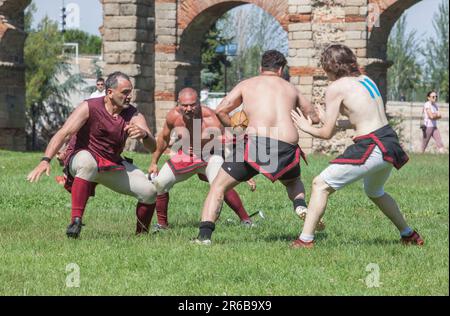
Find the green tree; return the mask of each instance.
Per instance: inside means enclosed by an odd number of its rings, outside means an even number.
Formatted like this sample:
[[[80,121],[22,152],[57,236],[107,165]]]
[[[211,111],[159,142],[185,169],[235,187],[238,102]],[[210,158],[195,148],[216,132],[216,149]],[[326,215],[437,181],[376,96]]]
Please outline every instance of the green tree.
[[[260,58],[264,51],[271,49],[276,49],[287,55],[288,51],[288,34],[274,17],[256,5],[248,4],[237,7],[218,20],[217,25],[220,36],[229,39],[238,46],[237,56],[231,57],[229,68],[227,72],[227,87],[231,88],[241,81],[250,77],[258,75],[260,64]]]
[[[77,90],[78,85],[84,82],[80,75],[71,73],[70,64],[67,63],[62,53],[63,47],[63,39],[62,35],[58,30],[58,26],[56,22],[52,21],[45,17],[38,25],[35,31],[28,26],[30,32],[25,43],[24,51],[26,68],[26,103],[28,122],[28,130],[31,135],[31,146],[33,150],[37,149],[38,138],[46,143],[59,127],[60,127],[67,117],[71,109],[68,97],[71,92]],[[27,11],[27,23],[32,20],[33,7],[31,11]]]
[[[201,59],[203,67],[204,67],[201,72],[202,87],[208,87],[212,91],[223,91],[224,85],[224,65],[231,66],[225,55],[216,53],[216,48],[220,45],[225,45],[230,44],[231,40],[220,35],[220,32],[215,23],[206,34],[201,49]]]
[[[421,51],[426,61],[425,72],[425,81],[428,89],[436,89],[440,95],[440,98],[448,102],[449,98],[449,3],[445,0],[440,4],[438,12],[435,13],[433,19],[433,25],[435,32],[435,37],[428,38]]]
[[[102,42],[101,37],[94,35],[88,33],[80,30],[74,29],[67,29],[64,34],[64,42],[79,43],[79,54],[96,55],[101,55],[101,48]]]
[[[402,16],[396,24],[389,37],[387,50],[388,58],[393,64],[388,71],[388,100],[399,100],[403,93],[408,100],[412,100],[415,95],[416,90],[419,89],[422,84],[422,71],[417,59],[416,53],[420,50],[414,33],[406,33],[406,17]]]

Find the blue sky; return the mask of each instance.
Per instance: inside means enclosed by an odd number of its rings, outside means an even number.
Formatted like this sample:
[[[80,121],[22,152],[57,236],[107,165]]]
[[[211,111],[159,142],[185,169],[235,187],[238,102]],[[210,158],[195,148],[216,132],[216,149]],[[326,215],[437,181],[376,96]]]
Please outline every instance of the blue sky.
[[[419,38],[431,36],[434,34],[432,23],[432,18],[442,0],[423,0],[406,11],[407,17],[408,30],[411,31],[416,32]],[[64,0],[65,4],[72,3],[77,3],[80,7],[80,29],[89,32],[89,33],[99,35],[99,31],[98,29],[102,23],[102,8],[99,0]],[[42,19],[46,15],[47,15],[54,20],[60,21],[61,9],[63,0],[33,0],[37,7],[37,11],[35,17],[35,23]]]

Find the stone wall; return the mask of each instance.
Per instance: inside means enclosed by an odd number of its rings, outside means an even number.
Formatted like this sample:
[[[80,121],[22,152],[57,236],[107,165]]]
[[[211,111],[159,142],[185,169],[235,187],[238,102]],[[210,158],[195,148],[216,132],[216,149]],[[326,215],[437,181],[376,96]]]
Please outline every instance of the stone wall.
[[[421,152],[422,136],[422,131],[419,127],[421,122],[423,122],[423,107],[424,103],[398,102],[388,102],[386,108],[389,115],[395,118],[398,124],[396,128],[405,150],[412,152]],[[439,109],[443,117],[438,122],[438,128],[441,134],[442,140],[447,151],[449,147],[449,104],[439,104]],[[431,139],[426,151],[434,153],[438,151],[436,146],[433,139]]]
[[[102,29],[104,58],[106,65],[104,71],[105,75],[118,70],[128,73],[132,78],[136,91],[133,101],[145,115],[153,131],[158,131],[168,110],[175,105],[176,94],[184,86],[200,87],[200,46],[204,35],[217,19],[232,8],[247,3],[257,5],[274,17],[288,33],[289,43],[289,66],[291,81],[307,97],[317,105],[323,104],[324,89],[328,84],[319,64],[320,53],[328,43],[344,43],[353,49],[359,58],[362,69],[377,82],[384,98],[386,97],[386,73],[390,63],[386,59],[386,44],[391,28],[404,11],[421,0],[227,0],[99,0],[103,6],[104,21]],[[0,146],[8,148],[12,145],[1,145],[8,138],[8,144],[21,144],[21,141],[10,141],[15,137],[23,137],[24,116],[23,63],[23,42],[25,35],[21,30],[23,19],[23,10],[30,0],[0,0],[0,33],[0,80],[4,80],[6,94],[0,97],[0,128],[4,136],[0,136]],[[316,144],[308,135],[302,135],[300,144],[310,152]]]
[[[140,111],[144,114],[150,127],[155,131],[155,113],[154,94],[155,76],[154,72],[155,30],[155,5],[153,0],[102,0],[103,6],[103,48],[104,60],[106,64],[103,73],[107,75],[115,71],[122,71],[132,77],[132,82],[135,88],[134,92],[133,101],[138,106]]]
[[[29,4],[30,0],[0,1],[0,107],[0,148],[5,148],[15,150],[25,150],[26,141],[25,132],[25,69],[23,55],[23,48],[26,36],[23,30],[24,16],[23,10]]]

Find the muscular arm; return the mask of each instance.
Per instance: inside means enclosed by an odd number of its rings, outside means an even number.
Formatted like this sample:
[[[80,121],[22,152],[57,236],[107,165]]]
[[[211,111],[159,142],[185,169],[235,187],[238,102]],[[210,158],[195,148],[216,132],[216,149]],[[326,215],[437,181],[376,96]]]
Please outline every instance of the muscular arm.
[[[343,101],[343,97],[341,93],[338,85],[333,85],[328,88],[325,99],[326,105],[326,110],[324,114],[323,121],[323,126],[319,128],[313,127],[311,119],[306,119],[305,117],[298,114],[293,111],[292,117],[298,128],[311,135],[318,138],[326,139],[330,139],[334,133],[335,129],[336,122],[339,115],[340,107]]]
[[[89,110],[87,102],[84,102],[79,105],[69,117],[65,123],[62,127],[51,139],[45,151],[45,156],[51,158],[55,156],[67,139],[68,139],[73,135],[77,133],[86,122],[89,117]]]
[[[242,104],[242,83],[236,86],[222,101],[218,107],[215,112],[220,121],[224,127],[231,127],[231,120],[229,114],[231,112]]]
[[[147,133],[148,137],[144,139],[142,138],[143,146],[151,152],[154,152],[156,148],[156,141],[147,124],[145,118],[141,113],[137,113],[130,121],[131,124],[135,124],[136,125]]]
[[[320,123],[320,119],[317,113],[309,100],[304,97],[301,93],[298,93],[298,106],[302,112],[305,116],[310,118],[313,123],[316,124]]]
[[[89,117],[89,110],[87,102],[81,103],[69,117],[61,129],[53,136],[48,145],[45,151],[45,156],[51,159],[55,156],[62,146],[66,140],[71,136],[77,133],[86,122]],[[51,168],[49,162],[44,160],[39,163],[27,176],[27,180],[31,182],[37,182],[44,171],[49,177]]]

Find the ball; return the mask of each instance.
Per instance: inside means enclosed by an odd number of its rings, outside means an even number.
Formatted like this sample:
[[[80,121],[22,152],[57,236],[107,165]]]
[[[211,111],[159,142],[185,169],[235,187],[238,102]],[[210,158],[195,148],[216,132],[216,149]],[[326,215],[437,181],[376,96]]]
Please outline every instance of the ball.
[[[248,127],[249,121],[245,112],[243,111],[239,111],[235,113],[234,113],[231,118],[231,126],[234,128],[240,127],[244,129],[245,129]]]

